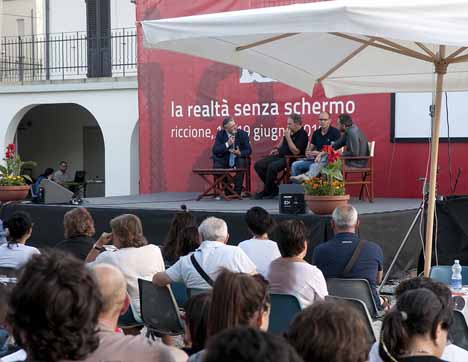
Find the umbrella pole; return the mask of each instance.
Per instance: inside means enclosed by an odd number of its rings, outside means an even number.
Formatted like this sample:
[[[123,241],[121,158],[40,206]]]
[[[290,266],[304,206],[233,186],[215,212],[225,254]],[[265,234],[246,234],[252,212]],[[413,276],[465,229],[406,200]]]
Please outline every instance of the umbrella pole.
[[[443,81],[447,66],[443,60],[444,54],[444,47],[441,47],[439,56],[442,61],[436,62],[436,69],[437,79],[436,84],[435,111],[432,137],[431,154],[430,177],[429,189],[428,206],[426,227],[425,250],[424,276],[429,277],[431,267],[432,255],[433,228],[435,209],[436,188],[437,178],[437,168],[440,128],[440,120],[442,99]]]

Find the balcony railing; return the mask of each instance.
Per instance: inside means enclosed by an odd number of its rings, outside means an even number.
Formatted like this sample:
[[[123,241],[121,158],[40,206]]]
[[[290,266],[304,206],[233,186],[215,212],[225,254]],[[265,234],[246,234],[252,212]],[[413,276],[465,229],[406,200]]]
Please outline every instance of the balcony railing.
[[[137,74],[137,41],[135,28],[113,29],[110,36],[97,40],[88,37],[86,32],[62,33],[15,37],[6,37],[0,38],[0,82],[21,82],[26,81],[72,79],[100,76],[106,76],[123,77]],[[101,48],[92,48],[98,43]],[[101,73],[100,69],[105,69]]]

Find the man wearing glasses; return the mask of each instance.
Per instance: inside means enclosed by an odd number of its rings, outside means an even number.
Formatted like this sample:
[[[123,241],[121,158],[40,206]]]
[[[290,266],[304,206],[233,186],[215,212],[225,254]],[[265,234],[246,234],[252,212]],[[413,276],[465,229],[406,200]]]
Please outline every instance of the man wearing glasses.
[[[311,141],[308,146],[305,154],[306,158],[294,162],[291,166],[291,181],[294,182],[301,183],[310,178],[317,176],[320,172],[321,168],[327,164],[326,154],[321,152],[324,145],[330,145],[341,137],[340,131],[336,128],[331,126],[330,114],[327,112],[321,112],[319,118],[320,128],[315,131],[312,136]]]

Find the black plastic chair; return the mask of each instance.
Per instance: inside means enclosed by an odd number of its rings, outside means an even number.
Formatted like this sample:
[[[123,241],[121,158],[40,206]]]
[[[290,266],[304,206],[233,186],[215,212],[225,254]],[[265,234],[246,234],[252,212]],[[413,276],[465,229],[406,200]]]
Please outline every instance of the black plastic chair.
[[[268,332],[275,334],[281,334],[287,330],[290,324],[296,315],[301,311],[301,307],[299,301],[295,296],[286,294],[271,294],[271,307],[269,319],[269,327]]]
[[[150,333],[157,336],[166,335],[174,336],[183,334],[184,330],[183,323],[180,317],[179,309],[171,290],[168,286],[155,286],[152,282],[140,279],[138,279],[142,320]]]
[[[187,294],[189,298],[195,295],[203,293],[209,292],[213,289],[209,288],[188,288],[187,290]]]
[[[366,279],[358,279],[336,278],[330,278],[326,280],[328,292],[330,296],[335,296],[339,297],[357,299],[363,302],[366,306],[372,319],[382,318],[383,313],[378,310],[373,298],[372,292],[369,284]]]
[[[453,323],[450,329],[450,336],[452,343],[463,349],[468,350],[468,326],[465,317],[462,312],[458,311],[459,310],[454,310]]]
[[[360,300],[352,298],[348,298],[333,296],[326,296],[325,299],[330,300],[340,300],[344,301],[354,308],[359,314],[362,318],[365,323],[367,330],[369,334],[369,341],[373,344],[378,339],[373,328],[372,321],[371,317],[367,308],[365,304]]]

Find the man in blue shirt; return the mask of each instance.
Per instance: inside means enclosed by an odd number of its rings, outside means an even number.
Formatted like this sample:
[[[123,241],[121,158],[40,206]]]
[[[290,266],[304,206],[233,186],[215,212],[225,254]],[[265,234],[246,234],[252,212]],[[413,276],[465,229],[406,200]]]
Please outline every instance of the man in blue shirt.
[[[314,251],[312,259],[312,264],[317,266],[322,272],[326,278],[342,278],[367,279],[370,285],[376,306],[381,309],[381,302],[377,290],[377,284],[381,282],[383,274],[383,253],[381,247],[373,242],[365,241],[358,257],[354,265],[346,275],[343,275],[345,268],[352,256],[359,241],[356,230],[359,225],[358,215],[356,209],[350,205],[345,205],[336,208],[332,215],[332,225],[335,235],[333,239],[317,246]]]

